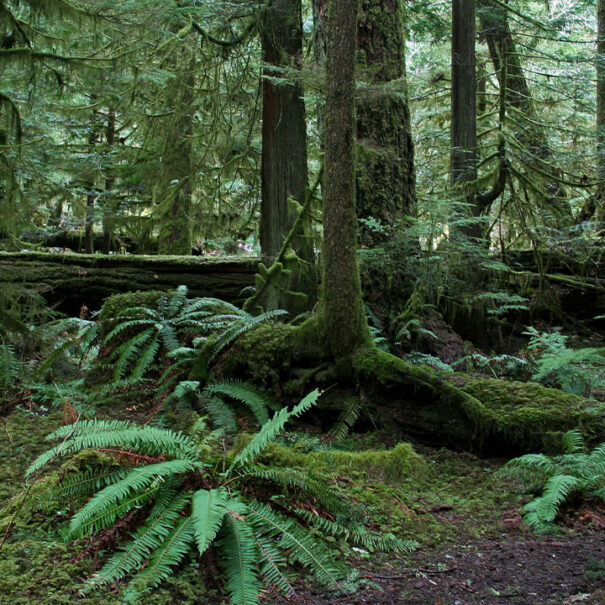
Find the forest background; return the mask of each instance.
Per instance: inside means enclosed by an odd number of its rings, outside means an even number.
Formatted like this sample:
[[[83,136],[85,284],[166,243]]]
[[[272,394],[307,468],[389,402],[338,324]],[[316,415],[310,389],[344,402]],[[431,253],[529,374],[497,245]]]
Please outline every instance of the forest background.
[[[279,569],[296,559],[329,585],[340,573],[320,543],[291,537],[304,526],[371,549],[409,550],[411,543],[336,523],[344,513],[322,489],[293,474],[303,463],[292,454],[262,454],[290,419],[315,406],[306,427],[330,432],[331,443],[369,427],[386,431],[386,445],[400,440],[508,456],[534,451],[575,455],[573,471],[549,462],[547,478],[542,502],[525,508],[528,523],[549,529],[563,501],[575,494],[603,496],[603,445],[590,459],[586,449],[603,439],[603,230],[605,190],[605,5],[592,1],[501,2],[497,0],[401,3],[394,0],[228,2],[47,2],[0,2],[2,86],[0,93],[0,365],[4,407],[27,441],[22,414],[52,414],[46,430],[76,421],[53,434],[71,444],[31,464],[32,476],[48,459],[90,446],[109,459],[77,458],[74,480],[99,493],[91,500],[71,500],[71,538],[95,534],[94,553],[109,548],[133,528],[139,532],[128,560],[112,558],[92,583],[113,583],[142,567],[123,598],[133,598],[162,581],[195,544],[201,556],[222,557],[227,590],[233,602],[257,602],[261,580],[288,593],[291,587]],[[18,549],[36,514],[19,529],[15,512],[31,490],[10,476],[2,544]],[[382,478],[394,455],[396,481],[413,472],[418,455],[398,445],[363,470]],[[273,516],[267,482],[282,486],[280,512],[319,511],[315,520]],[[120,473],[107,479],[107,464],[133,467],[165,489]],[[134,424],[110,424],[124,418],[155,427],[148,432]],[[277,533],[286,558],[266,542]],[[166,535],[176,540],[173,551],[160,549]],[[223,431],[222,443],[199,422]],[[288,413],[279,402],[302,400]],[[155,503],[146,521],[135,515]],[[260,424],[256,438],[239,435]],[[23,451],[41,453],[37,439]],[[261,477],[250,465],[269,465]],[[206,455],[216,463],[210,480]],[[172,429],[190,433],[186,443]]]

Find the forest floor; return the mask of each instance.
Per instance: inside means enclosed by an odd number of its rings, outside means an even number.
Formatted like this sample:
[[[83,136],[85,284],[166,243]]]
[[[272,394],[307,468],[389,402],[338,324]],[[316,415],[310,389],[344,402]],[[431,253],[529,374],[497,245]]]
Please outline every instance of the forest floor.
[[[341,591],[328,590],[313,583],[303,572],[294,583],[296,594],[285,598],[266,591],[261,602],[266,605],[404,605],[451,605],[471,603],[530,605],[565,603],[605,604],[605,506],[592,502],[577,503],[562,513],[556,534],[537,535],[523,523],[519,509],[530,497],[520,483],[499,472],[505,460],[481,459],[467,453],[414,446],[425,461],[424,471],[388,483],[359,471],[333,477],[334,489],[359,503],[373,529],[420,543],[411,555],[376,555],[337,544],[353,570]],[[78,597],[78,586],[105,560],[108,545],[83,540],[67,544],[62,537],[67,518],[74,512],[70,505],[46,513],[9,504],[27,500],[22,471],[45,445],[42,436],[62,421],[60,410],[42,414],[18,410],[0,419],[4,438],[0,440],[0,509],[7,505],[11,512],[0,516],[0,605],[56,604],[111,605],[122,603],[122,583],[103,594]],[[195,560],[146,599],[146,605],[225,604],[220,582],[203,576]],[[368,436],[349,439],[349,448],[388,447],[395,444]],[[300,433],[296,436],[310,448],[321,447],[320,437]]]

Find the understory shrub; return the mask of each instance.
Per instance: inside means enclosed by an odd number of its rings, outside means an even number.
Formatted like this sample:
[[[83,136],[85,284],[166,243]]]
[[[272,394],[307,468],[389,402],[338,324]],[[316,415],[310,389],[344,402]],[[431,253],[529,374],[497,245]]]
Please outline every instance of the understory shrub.
[[[542,454],[529,454],[509,461],[505,468],[508,475],[520,478],[534,487],[539,487],[543,493],[522,507],[526,522],[540,532],[551,529],[562,504],[576,495],[585,497],[592,496],[605,500],[605,443],[601,443],[588,454],[585,450],[584,442],[580,431],[574,430],[566,433],[563,437],[563,454],[558,456],[549,456]]]

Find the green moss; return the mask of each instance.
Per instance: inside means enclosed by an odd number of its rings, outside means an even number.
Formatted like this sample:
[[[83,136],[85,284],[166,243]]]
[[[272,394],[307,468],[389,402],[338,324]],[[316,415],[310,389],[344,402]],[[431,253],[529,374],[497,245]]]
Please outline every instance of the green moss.
[[[589,441],[602,440],[605,436],[605,404],[533,383],[515,382],[494,379],[470,380],[463,386],[464,390],[472,395],[483,403],[483,409],[475,410],[476,415],[473,419],[486,436],[497,433],[511,440],[524,449],[538,449],[550,453],[557,453],[560,449],[561,437],[567,430],[580,427]]]
[[[426,464],[423,458],[414,451],[411,445],[405,443],[401,443],[390,450],[372,450],[357,452],[350,452],[334,450],[323,450],[304,453],[299,452],[292,448],[277,444],[270,445],[266,454],[266,458],[282,466],[304,468],[318,473],[332,475],[363,475],[369,477],[374,481],[396,482],[408,477],[415,477],[426,473]]]

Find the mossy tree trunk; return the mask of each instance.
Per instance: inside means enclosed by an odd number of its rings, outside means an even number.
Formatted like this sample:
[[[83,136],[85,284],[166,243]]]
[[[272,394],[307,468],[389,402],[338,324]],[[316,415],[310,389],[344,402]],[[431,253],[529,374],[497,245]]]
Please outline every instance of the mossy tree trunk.
[[[374,218],[387,228],[405,217],[415,213],[415,189],[414,150],[410,124],[410,115],[406,99],[404,42],[401,3],[397,0],[361,0],[358,21],[357,37],[359,62],[365,69],[361,75],[367,80],[367,89],[358,98],[356,103],[358,152],[357,163],[356,198],[357,216],[362,219]],[[360,230],[362,244],[371,245],[381,239],[379,233],[361,225]]]
[[[512,147],[518,163],[516,171],[526,190],[538,195],[545,225],[561,228],[571,223],[572,216],[565,189],[559,178],[561,170],[553,164],[552,153],[544,129],[540,127],[533,100],[508,23],[508,12],[505,4],[491,0],[480,0],[478,13],[483,37],[486,41],[500,87],[504,92],[504,101],[507,108],[507,122],[513,124],[513,136],[516,144]]]
[[[167,82],[166,95],[166,106],[171,112],[164,126],[165,139],[162,158],[158,203],[160,225],[159,230],[159,254],[178,255],[191,254],[191,230],[190,213],[192,197],[192,142],[193,116],[195,109],[195,51],[187,42],[180,45],[181,55],[178,61],[172,59],[175,77]]]
[[[350,366],[350,361],[355,352],[371,342],[364,311],[357,258],[358,236],[355,202],[355,73],[357,0],[332,0],[329,5],[327,36],[326,79],[324,210],[324,238],[323,251],[324,271],[323,296],[321,309],[327,343],[335,359],[338,372],[345,375]]]
[[[307,185],[306,122],[302,86],[298,76],[302,63],[302,14],[300,0],[273,0],[266,10],[262,38],[263,59],[266,65],[263,83],[262,165],[261,170],[262,203],[261,210],[260,241],[263,257],[276,258],[280,252],[284,242],[305,202]],[[267,289],[264,308],[286,308],[293,315],[312,308],[316,298],[317,283],[313,244],[310,232],[310,219],[307,214],[289,243],[295,255],[286,255],[290,260],[288,269],[292,271],[287,281]],[[303,293],[307,299],[288,295],[287,291]]]
[[[597,10],[598,33],[596,63],[597,94],[597,178],[598,184],[595,199],[595,217],[598,222],[605,221],[605,0],[599,0]]]

